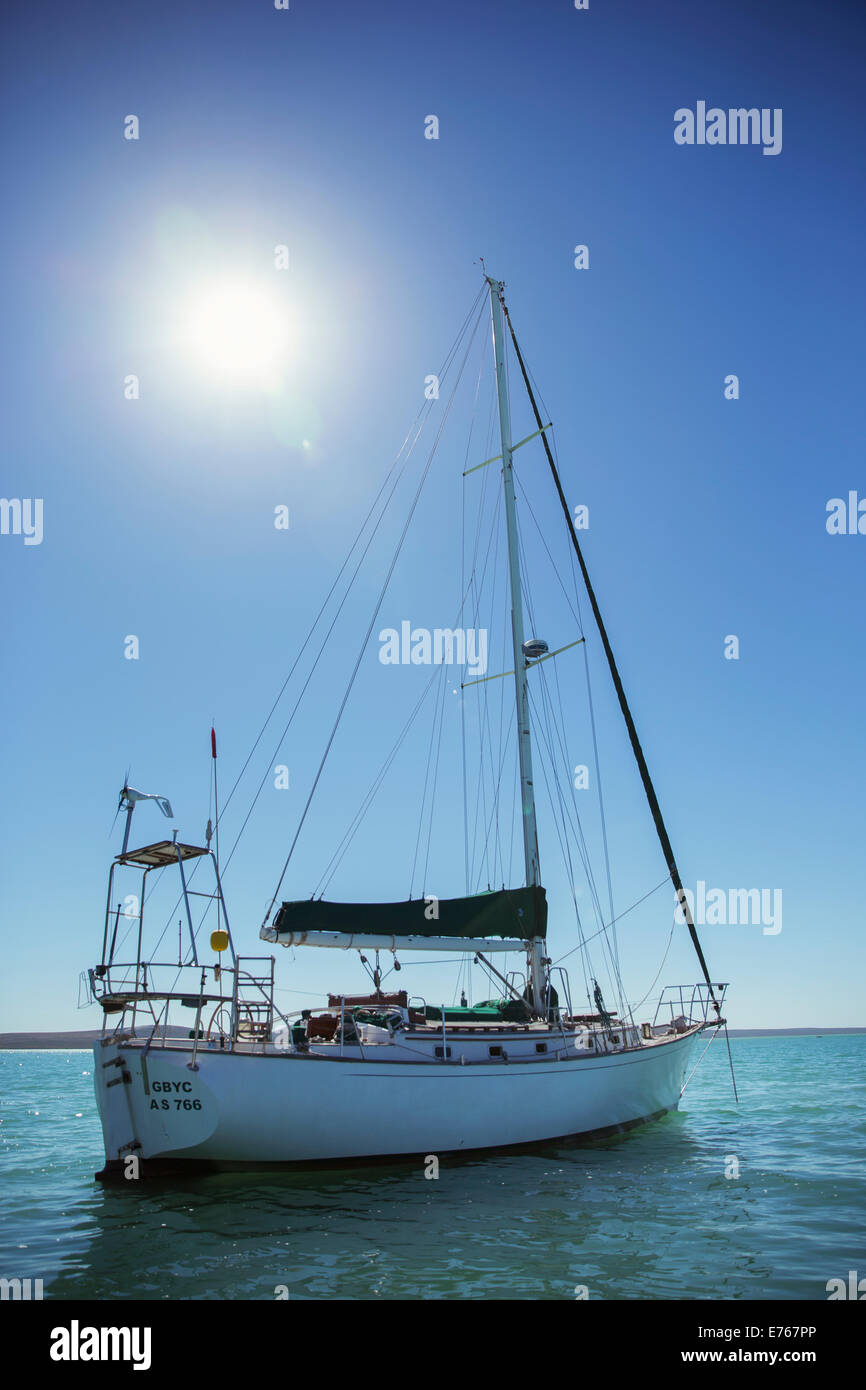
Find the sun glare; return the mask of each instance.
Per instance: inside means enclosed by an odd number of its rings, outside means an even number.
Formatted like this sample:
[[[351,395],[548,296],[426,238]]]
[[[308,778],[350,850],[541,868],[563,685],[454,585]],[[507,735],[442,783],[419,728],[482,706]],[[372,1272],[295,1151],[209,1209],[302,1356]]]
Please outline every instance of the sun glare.
[[[246,385],[270,389],[278,385],[289,358],[291,338],[286,310],[276,290],[255,282],[236,279],[224,279],[202,287],[191,293],[182,305],[179,330],[180,347],[188,364],[228,384]]]

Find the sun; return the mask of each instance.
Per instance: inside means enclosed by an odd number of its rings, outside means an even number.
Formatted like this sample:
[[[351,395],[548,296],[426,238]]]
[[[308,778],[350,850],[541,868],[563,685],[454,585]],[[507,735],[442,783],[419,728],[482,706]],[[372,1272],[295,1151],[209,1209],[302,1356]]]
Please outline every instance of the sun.
[[[224,277],[196,287],[183,299],[179,308],[178,344],[188,365],[224,384],[271,389],[278,385],[290,359],[292,339],[288,312],[277,290],[251,279]]]

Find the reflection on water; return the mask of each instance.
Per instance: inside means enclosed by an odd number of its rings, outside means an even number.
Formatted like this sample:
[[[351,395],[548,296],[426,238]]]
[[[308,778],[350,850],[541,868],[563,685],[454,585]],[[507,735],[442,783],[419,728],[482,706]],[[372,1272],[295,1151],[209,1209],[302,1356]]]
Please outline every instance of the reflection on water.
[[[426,1180],[422,1164],[263,1174],[216,1174],[103,1187],[92,1179],[101,1162],[101,1138],[92,1094],[91,1059],[87,1053],[0,1053],[3,1102],[2,1274],[43,1278],[49,1298],[270,1299],[284,1285],[292,1299],[573,1298],[577,1284],[597,1298],[824,1298],[826,1280],[863,1264],[864,1181],[857,1158],[866,1127],[866,1097],[862,1080],[866,1038],[736,1040],[733,1044],[742,1104],[734,1106],[723,1048],[712,1047],[679,1112],[628,1134],[586,1146],[557,1145],[527,1154],[441,1161],[439,1180]]]

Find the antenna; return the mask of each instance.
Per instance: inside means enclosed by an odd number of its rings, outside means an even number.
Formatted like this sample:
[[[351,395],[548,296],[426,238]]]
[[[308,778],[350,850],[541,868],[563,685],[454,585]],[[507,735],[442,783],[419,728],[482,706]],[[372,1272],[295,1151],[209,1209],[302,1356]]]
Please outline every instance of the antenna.
[[[213,768],[214,790],[214,823],[215,845],[215,859],[217,874],[217,882],[219,886],[219,816],[218,793],[217,762],[217,747],[215,729],[212,723],[211,732],[211,745]],[[217,930],[220,930],[220,907],[221,891],[218,891],[216,900],[217,912]]]

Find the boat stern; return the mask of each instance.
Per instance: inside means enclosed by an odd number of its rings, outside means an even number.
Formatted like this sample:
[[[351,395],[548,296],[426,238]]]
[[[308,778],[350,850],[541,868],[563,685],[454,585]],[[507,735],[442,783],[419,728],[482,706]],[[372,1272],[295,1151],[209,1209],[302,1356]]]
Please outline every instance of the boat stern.
[[[202,1080],[189,1049],[147,1049],[143,1043],[122,1037],[105,1037],[94,1045],[94,1085],[105,1145],[105,1167],[96,1177],[120,1174],[131,1179],[139,1177],[142,1162],[181,1151],[192,1154],[214,1133],[218,1116],[216,1098]]]

